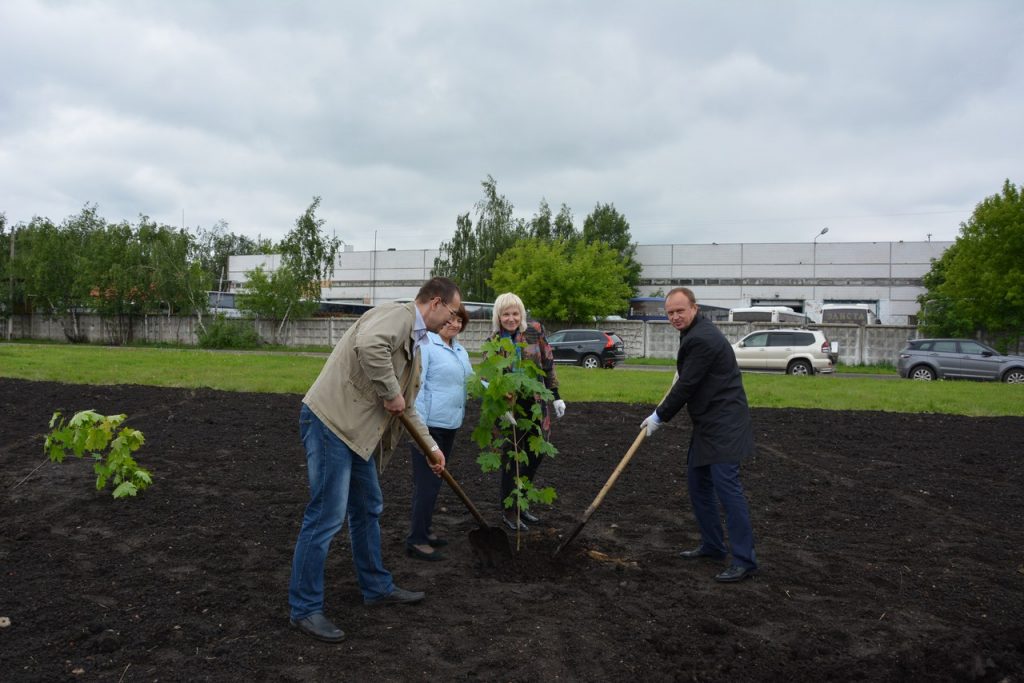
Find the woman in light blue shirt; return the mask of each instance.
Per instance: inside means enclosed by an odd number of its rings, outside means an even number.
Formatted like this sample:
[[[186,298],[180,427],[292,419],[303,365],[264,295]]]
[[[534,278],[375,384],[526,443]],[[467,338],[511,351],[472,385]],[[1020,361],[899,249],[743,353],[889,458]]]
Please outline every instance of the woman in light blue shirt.
[[[415,408],[450,464],[453,451],[455,436],[463,421],[467,395],[466,382],[473,372],[467,351],[455,339],[468,322],[468,315],[461,305],[457,316],[444,325],[438,333],[428,332],[427,342],[421,347],[421,384]],[[412,479],[413,483],[410,532],[406,540],[406,554],[412,558],[431,561],[443,560],[445,555],[436,548],[446,545],[447,541],[436,536],[432,530],[432,517],[442,480],[430,469],[423,453],[413,442],[411,449]]]

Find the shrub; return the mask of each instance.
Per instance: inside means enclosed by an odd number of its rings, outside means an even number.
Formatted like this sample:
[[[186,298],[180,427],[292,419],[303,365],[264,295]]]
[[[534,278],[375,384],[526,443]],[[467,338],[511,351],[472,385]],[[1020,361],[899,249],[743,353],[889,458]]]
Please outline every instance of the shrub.
[[[113,498],[135,496],[137,492],[146,488],[153,482],[150,472],[139,467],[131,455],[143,445],[145,439],[141,431],[121,426],[127,415],[104,416],[90,410],[78,412],[69,420],[62,418],[59,411],[54,413],[49,424],[52,431],[47,435],[44,448],[52,462],[62,462],[69,451],[77,458],[83,458],[87,452],[94,461],[94,470],[97,476],[96,489],[103,490],[110,479],[114,484]]]
[[[199,346],[203,348],[214,349],[248,349],[257,348],[260,344],[260,338],[251,320],[230,320],[222,316],[218,316],[198,334]]]

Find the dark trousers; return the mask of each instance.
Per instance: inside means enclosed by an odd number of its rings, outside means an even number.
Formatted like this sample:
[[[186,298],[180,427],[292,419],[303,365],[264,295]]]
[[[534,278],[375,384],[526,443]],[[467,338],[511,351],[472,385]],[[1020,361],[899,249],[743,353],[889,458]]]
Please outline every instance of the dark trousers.
[[[706,551],[727,554],[719,512],[719,501],[725,513],[733,565],[749,568],[757,568],[752,528],[747,501],[740,481],[738,464],[712,464],[712,465],[688,467],[688,488],[692,506],[701,535],[701,545]]]
[[[442,483],[442,478],[436,475],[430,468],[426,458],[413,442],[410,446],[410,456],[412,476],[412,495],[410,532],[406,540],[406,545],[427,545],[432,531],[432,518],[437,499]],[[429,433],[445,455],[446,462],[450,463],[457,429],[449,429],[428,427]]]
[[[500,503],[501,509],[506,510],[504,501],[511,493],[515,487],[515,481],[517,464],[512,455],[511,442],[503,449],[502,460]],[[519,451],[526,451],[528,458],[528,463],[518,463],[518,476],[523,477],[528,477],[532,483],[536,472],[544,458],[544,454],[536,454],[529,451],[527,436],[521,434],[518,443]],[[514,511],[515,507],[507,509]]]

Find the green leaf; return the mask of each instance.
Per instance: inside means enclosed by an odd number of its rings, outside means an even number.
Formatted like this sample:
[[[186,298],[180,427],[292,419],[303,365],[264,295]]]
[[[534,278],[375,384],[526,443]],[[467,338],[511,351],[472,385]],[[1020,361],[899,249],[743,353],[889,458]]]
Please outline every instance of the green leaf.
[[[557,497],[557,493],[553,487],[547,487],[540,489],[531,487],[528,493],[529,499],[533,501],[548,505],[552,504]]]
[[[485,451],[480,453],[476,460],[484,472],[489,472],[498,470],[501,466],[501,455],[499,452],[489,451]]]
[[[96,451],[101,450],[107,446],[110,441],[110,431],[104,423],[98,426],[87,430],[83,446],[85,450]]]
[[[113,490],[113,498],[118,499],[128,496],[136,496],[138,489],[136,485],[129,481],[124,481]]]

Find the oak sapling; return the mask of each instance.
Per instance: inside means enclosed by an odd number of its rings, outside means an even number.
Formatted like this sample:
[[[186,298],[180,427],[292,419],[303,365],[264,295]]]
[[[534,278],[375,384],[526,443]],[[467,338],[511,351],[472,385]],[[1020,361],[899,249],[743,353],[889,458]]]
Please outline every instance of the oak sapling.
[[[152,477],[149,471],[139,467],[131,455],[144,444],[143,432],[121,425],[127,415],[103,416],[91,410],[78,412],[68,420],[62,417],[59,411],[54,413],[49,424],[51,431],[47,436],[44,447],[51,461],[61,463],[69,452],[77,458],[83,458],[87,453],[94,461],[93,467],[97,476],[96,489],[102,491],[110,480],[114,485],[113,498],[132,496],[152,485]]]
[[[484,473],[502,468],[502,450],[508,444],[511,457],[505,466],[515,470],[513,491],[502,503],[508,509],[528,510],[531,502],[550,504],[558,495],[553,487],[538,488],[525,476],[519,476],[519,467],[527,463],[531,452],[553,458],[558,451],[544,436],[541,425],[543,415],[540,404],[532,401],[528,415],[520,404],[520,399],[538,397],[549,402],[554,395],[543,383],[544,372],[528,359],[521,359],[510,339],[502,338],[485,342],[481,347],[484,357],[469,380],[468,388],[470,396],[481,400],[480,419],[471,436],[482,450],[477,459]]]

